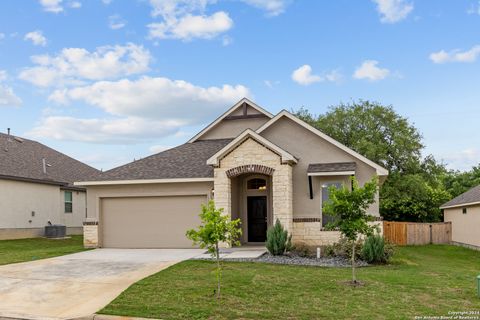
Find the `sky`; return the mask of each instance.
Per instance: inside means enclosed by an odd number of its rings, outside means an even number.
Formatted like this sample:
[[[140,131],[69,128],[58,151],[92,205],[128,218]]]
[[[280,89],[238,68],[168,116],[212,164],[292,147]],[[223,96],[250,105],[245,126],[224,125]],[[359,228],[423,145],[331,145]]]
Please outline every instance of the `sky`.
[[[10,131],[15,135],[36,140],[99,169],[105,170],[184,143],[244,96],[273,113],[305,107],[314,114],[326,113],[330,106],[363,99],[390,105],[419,129],[423,136],[425,146],[424,155],[432,154],[452,169],[467,170],[480,163],[480,134],[478,130],[480,115],[480,2],[476,0],[204,0],[30,0],[30,1],[0,1],[0,132]]]

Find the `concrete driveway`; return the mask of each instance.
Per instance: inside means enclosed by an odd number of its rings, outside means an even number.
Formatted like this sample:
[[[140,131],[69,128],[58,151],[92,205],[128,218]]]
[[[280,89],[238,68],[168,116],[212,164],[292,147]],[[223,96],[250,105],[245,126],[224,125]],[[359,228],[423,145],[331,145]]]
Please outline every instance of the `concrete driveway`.
[[[139,280],[179,262],[199,255],[205,251],[197,249],[98,249],[54,258],[22,263],[0,266],[0,317],[6,317],[36,319],[68,319],[90,315],[101,309],[128,287]]]

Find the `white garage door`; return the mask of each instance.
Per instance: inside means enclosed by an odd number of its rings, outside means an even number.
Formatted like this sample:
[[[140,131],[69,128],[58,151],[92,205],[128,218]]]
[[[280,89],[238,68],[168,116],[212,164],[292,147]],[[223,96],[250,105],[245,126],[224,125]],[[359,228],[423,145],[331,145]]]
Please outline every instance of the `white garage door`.
[[[189,229],[198,227],[200,223],[199,214],[201,210],[201,205],[207,202],[206,196],[194,195],[190,196],[133,197],[117,198],[105,198],[101,200],[101,243],[102,247],[119,248],[192,248],[192,241],[186,238],[185,233]]]

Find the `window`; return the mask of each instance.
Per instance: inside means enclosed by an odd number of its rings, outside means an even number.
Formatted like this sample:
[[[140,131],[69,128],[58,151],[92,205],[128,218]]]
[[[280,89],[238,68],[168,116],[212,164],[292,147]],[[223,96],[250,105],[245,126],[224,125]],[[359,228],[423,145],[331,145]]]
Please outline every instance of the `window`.
[[[325,183],[321,185],[321,189],[322,209],[322,227],[324,227],[329,223],[335,221],[336,217],[331,216],[324,213],[323,212],[323,205],[327,202],[328,202],[330,198],[329,195],[329,187],[334,186],[338,189],[342,187],[342,183],[340,182],[328,182],[330,183]]]
[[[463,208],[462,211],[463,214],[467,214],[467,208]]]
[[[250,190],[266,190],[266,181],[265,179],[257,178],[253,178],[247,181],[247,189]]]
[[[64,194],[64,208],[65,206],[64,212],[67,213],[72,213],[73,211],[73,199],[72,192],[70,191],[65,191]]]

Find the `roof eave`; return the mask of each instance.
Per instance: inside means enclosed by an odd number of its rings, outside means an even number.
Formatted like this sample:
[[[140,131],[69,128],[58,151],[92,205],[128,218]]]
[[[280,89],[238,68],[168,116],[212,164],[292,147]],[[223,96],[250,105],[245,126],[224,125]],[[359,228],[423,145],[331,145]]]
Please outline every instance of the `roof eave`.
[[[120,180],[114,180],[92,181],[86,181],[74,182],[74,186],[92,186],[113,185],[119,185],[142,184],[147,184],[170,183],[182,183],[205,182],[210,182],[214,180],[213,177],[203,177],[201,178],[179,178],[157,179],[142,179]]]
[[[441,206],[440,205],[440,209],[448,209],[462,207],[477,205],[480,205],[480,201],[474,201],[476,202],[462,203],[453,205],[449,205],[445,204]]]

